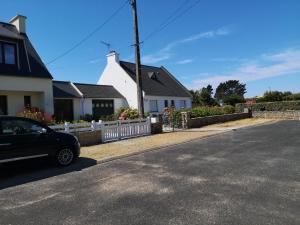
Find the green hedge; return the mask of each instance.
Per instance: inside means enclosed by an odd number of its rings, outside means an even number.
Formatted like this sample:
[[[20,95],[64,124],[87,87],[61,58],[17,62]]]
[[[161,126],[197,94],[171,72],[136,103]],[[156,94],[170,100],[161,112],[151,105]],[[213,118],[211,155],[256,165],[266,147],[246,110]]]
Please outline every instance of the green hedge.
[[[265,102],[252,104],[249,108],[253,111],[279,111],[296,110],[300,110],[300,101],[282,101],[280,102]],[[236,112],[243,112],[244,110],[244,108],[248,108],[247,104],[243,103],[238,103],[240,104],[236,104]]]
[[[190,109],[183,109],[174,111],[174,115],[173,119],[174,121],[175,127],[180,127],[181,125],[181,112],[187,112],[187,111],[191,113],[191,118],[195,118],[202,117],[218,115],[230,114],[235,113],[235,109],[234,107],[229,105],[225,105],[224,107],[216,107],[218,106],[212,107],[197,107]]]

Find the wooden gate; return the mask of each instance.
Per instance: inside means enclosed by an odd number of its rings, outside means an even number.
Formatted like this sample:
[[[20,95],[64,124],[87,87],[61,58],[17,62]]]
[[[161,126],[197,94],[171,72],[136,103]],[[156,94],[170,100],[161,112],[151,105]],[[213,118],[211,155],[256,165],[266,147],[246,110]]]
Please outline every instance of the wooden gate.
[[[140,136],[147,135],[151,134],[151,124],[150,119],[137,119],[139,120],[134,120],[116,121],[100,123],[99,124],[102,135],[102,141],[105,142],[116,140],[126,139],[127,138]]]

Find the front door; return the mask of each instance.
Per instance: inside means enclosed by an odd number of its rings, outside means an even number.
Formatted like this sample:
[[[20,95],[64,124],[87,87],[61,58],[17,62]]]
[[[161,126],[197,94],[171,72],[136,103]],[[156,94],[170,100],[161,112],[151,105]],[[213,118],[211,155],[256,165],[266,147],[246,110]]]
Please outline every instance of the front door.
[[[114,101],[112,100],[92,100],[93,110],[93,118],[96,120],[98,120],[106,116],[108,116],[114,114]]]
[[[54,111],[55,119],[58,121],[63,121],[72,122],[74,119],[73,114],[73,100],[71,99],[54,99]]]
[[[0,115],[7,115],[7,96],[0,95]]]

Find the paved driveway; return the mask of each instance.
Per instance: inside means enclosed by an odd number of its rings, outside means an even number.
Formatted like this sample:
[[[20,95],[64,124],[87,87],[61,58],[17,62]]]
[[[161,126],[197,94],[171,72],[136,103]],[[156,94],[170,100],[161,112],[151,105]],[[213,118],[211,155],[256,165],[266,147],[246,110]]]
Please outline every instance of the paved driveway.
[[[18,186],[12,186],[13,179],[20,179],[20,175],[14,178],[3,178],[0,183],[5,184],[0,192],[0,224],[20,224],[24,225],[33,224],[83,224],[87,225],[98,224],[129,224],[160,224],[164,225],[189,224],[290,224],[300,224],[300,121],[286,121],[267,125],[238,130],[156,151],[91,167],[85,167],[59,175],[55,173],[51,176],[51,168],[47,169],[48,176],[42,176],[38,179],[26,180],[22,182],[15,182]],[[30,176],[25,172],[24,177]]]

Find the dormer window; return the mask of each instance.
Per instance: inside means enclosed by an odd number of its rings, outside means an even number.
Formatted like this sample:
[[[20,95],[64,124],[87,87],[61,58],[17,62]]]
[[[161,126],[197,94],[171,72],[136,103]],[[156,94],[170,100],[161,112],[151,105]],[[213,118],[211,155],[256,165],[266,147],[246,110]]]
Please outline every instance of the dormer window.
[[[154,72],[148,72],[148,74],[149,78],[153,80],[157,80],[157,74]]]
[[[13,65],[17,64],[16,63],[16,45],[14,44],[4,42],[0,42],[0,64]]]

